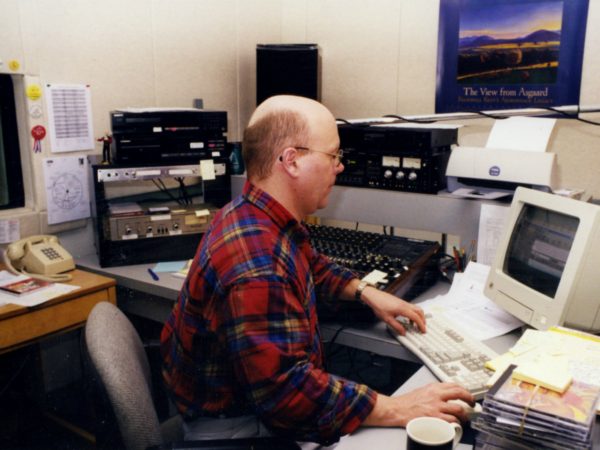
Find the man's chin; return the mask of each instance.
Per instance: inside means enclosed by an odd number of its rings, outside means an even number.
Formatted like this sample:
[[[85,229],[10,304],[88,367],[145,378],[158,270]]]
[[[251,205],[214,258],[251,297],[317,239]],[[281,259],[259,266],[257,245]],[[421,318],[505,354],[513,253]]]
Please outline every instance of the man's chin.
[[[320,200],[316,209],[318,210],[321,209],[326,208],[329,202],[329,198],[331,194],[331,191],[333,187],[333,183],[327,189],[322,199]]]
[[[317,210],[323,209],[327,207],[329,202],[328,198],[327,198],[323,200],[322,200],[317,207]]]

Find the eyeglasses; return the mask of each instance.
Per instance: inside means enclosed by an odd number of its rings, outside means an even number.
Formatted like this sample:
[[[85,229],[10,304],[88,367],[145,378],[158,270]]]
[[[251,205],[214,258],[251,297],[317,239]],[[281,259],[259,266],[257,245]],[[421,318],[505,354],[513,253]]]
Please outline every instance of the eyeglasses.
[[[341,162],[344,154],[343,150],[339,149],[336,153],[333,153],[326,151],[312,149],[305,147],[299,146],[295,146],[296,149],[299,150],[309,151],[321,153],[330,156],[334,162],[336,168],[337,167],[341,164]]]

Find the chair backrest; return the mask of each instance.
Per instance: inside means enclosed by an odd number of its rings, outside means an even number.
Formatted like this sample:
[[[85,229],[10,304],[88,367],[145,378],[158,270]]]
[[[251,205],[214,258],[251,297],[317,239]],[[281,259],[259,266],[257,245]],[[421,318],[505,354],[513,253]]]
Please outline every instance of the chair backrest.
[[[85,341],[89,357],[108,395],[126,450],[141,450],[153,445],[162,444],[160,425],[152,397],[150,368],[144,347],[134,327],[124,314],[113,304],[106,302],[100,302],[92,310],[85,325]]]

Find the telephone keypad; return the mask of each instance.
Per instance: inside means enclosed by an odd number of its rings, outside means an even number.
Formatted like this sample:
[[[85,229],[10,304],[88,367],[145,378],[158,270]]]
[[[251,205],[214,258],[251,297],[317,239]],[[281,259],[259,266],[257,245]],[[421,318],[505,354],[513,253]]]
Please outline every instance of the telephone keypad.
[[[41,250],[44,255],[49,259],[51,260],[58,259],[62,259],[61,255],[54,249],[50,247],[46,248],[42,248]]]

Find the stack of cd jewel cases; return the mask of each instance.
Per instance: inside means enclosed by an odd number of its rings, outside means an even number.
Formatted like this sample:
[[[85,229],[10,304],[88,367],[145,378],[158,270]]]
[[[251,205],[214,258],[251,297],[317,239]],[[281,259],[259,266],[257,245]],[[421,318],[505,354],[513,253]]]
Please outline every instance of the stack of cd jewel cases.
[[[599,435],[594,429],[597,405],[600,394],[600,387],[587,384],[574,380],[563,394],[539,386],[512,378],[512,372],[515,366],[510,366],[486,394],[482,406],[482,412],[472,423],[472,427],[478,431],[475,449],[558,449],[586,449],[599,448]]]

